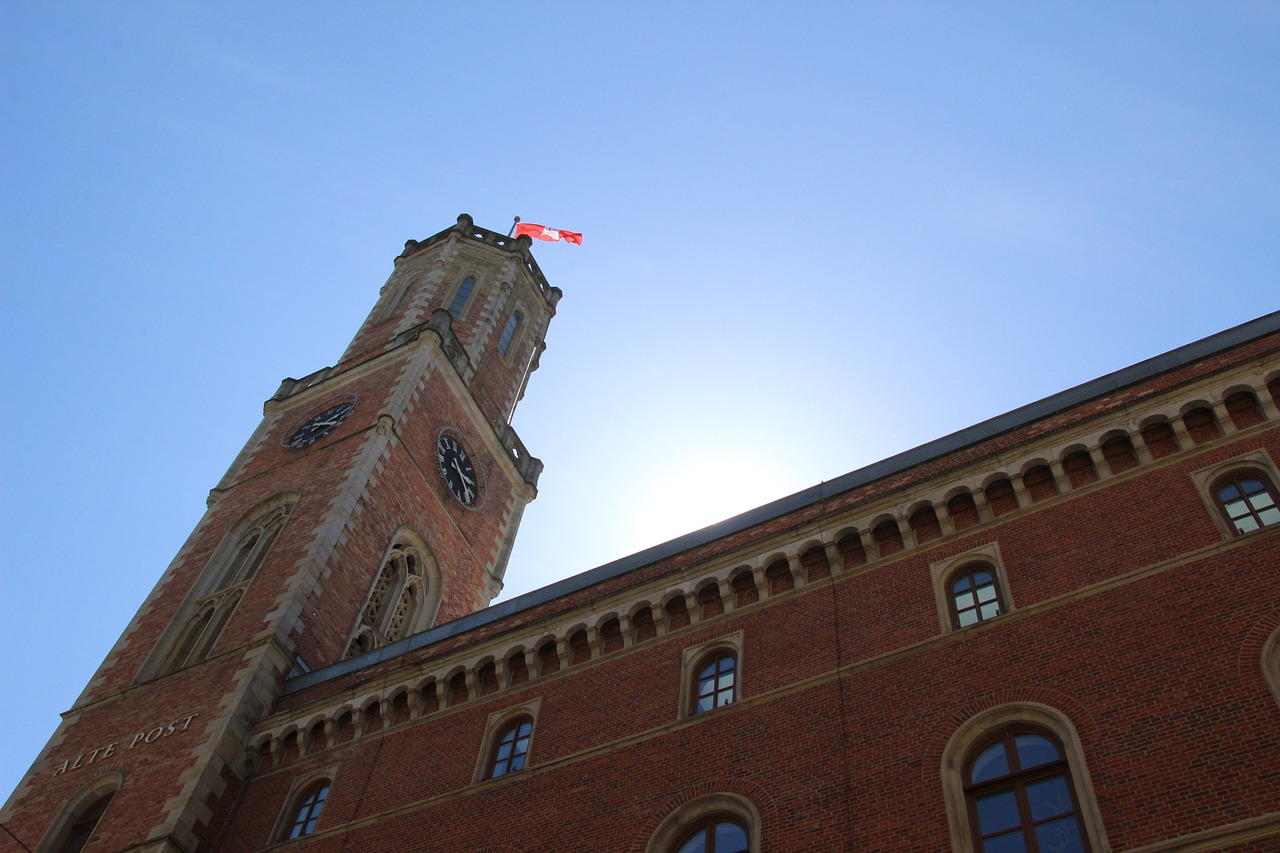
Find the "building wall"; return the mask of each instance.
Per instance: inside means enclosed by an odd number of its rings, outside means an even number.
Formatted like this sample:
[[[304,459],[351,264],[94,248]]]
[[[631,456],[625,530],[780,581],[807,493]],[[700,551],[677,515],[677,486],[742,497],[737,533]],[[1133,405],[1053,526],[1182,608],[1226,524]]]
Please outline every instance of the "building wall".
[[[220,850],[265,849],[298,781],[329,772],[334,784],[311,848],[485,850],[645,849],[664,818],[689,799],[716,792],[738,794],[758,810],[759,850],[959,850],[947,804],[949,745],[972,721],[1053,715],[1073,731],[1099,850],[1274,849],[1280,842],[1280,705],[1264,674],[1263,648],[1280,628],[1275,575],[1280,526],[1237,537],[1225,532],[1205,496],[1204,475],[1235,459],[1280,459],[1274,334],[1071,409],[868,485],[528,608],[476,629],[287,694],[257,729],[258,768]],[[938,612],[937,570],[970,552],[999,559],[1013,606],[992,621],[953,631]],[[691,718],[681,713],[682,663],[689,648],[735,637],[740,644],[740,692],[734,705]],[[509,777],[475,782],[486,732],[505,710],[533,705],[537,712],[528,768]],[[946,515],[944,498],[961,486],[977,491],[1006,477],[1020,481],[1005,494],[996,488],[974,527]],[[1097,479],[1074,484],[1061,462],[1078,448],[1090,454]],[[619,643],[605,625],[646,611],[659,613],[653,637],[639,638],[636,618],[621,624]],[[1022,481],[1021,472],[1051,462],[1057,495]],[[559,671],[540,675],[537,650],[548,637],[558,641]],[[896,518],[904,544],[879,548],[871,530]],[[661,618],[672,595],[689,606],[690,624]],[[1247,388],[1255,397],[1253,413],[1227,408],[1227,398]],[[924,503],[941,510],[937,525],[908,523]],[[516,660],[524,660],[530,680],[505,686]],[[1142,435],[1154,423],[1167,423],[1176,447],[1157,432]],[[583,630],[589,657],[573,652]],[[470,689],[454,695],[460,672]]]

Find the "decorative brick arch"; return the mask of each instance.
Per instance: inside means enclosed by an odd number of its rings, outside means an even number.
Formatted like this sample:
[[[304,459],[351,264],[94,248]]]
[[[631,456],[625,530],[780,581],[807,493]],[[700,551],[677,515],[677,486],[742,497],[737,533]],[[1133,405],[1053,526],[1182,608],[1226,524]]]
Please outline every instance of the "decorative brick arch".
[[[1237,661],[1237,671],[1241,684],[1250,690],[1256,689],[1257,678],[1261,675],[1276,703],[1280,706],[1280,608],[1273,605],[1266,612],[1247,632],[1240,646]]]
[[[641,828],[629,849],[629,853],[646,853],[656,834],[660,832],[670,816],[684,810],[701,800],[721,798],[743,801],[753,809],[758,819],[758,825],[750,827],[758,844],[764,827],[777,825],[777,804],[769,792],[754,781],[743,778],[727,778],[706,780],[692,785],[660,806],[653,809],[638,822]],[[761,844],[759,849],[766,849]]]

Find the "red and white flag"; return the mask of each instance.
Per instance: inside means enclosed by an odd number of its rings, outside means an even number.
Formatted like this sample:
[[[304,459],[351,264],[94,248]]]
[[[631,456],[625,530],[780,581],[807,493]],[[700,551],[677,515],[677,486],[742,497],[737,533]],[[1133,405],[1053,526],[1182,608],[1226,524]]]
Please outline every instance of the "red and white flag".
[[[563,240],[569,243],[582,245],[582,233],[553,229],[537,224],[521,222],[516,225],[515,236],[526,235],[540,240],[552,242]]]

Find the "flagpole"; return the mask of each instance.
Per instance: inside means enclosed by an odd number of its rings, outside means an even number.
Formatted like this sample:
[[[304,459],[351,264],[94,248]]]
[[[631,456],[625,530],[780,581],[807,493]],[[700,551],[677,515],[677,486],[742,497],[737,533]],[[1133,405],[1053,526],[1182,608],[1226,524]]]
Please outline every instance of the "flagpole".
[[[517,224],[521,221],[521,217],[515,215],[513,223],[509,231],[507,236],[510,237],[514,231]]]

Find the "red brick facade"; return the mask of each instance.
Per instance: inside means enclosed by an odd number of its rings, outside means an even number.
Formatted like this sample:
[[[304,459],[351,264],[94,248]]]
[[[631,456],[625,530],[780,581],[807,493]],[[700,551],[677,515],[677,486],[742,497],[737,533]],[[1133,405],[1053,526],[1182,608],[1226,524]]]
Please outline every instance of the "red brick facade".
[[[1274,492],[1280,451],[1280,315],[1270,315],[670,543],[485,610],[538,471],[505,423],[558,300],[520,244],[461,220],[458,227],[407,248],[378,305],[335,370],[272,399],[262,426],[217,491],[208,514],[2,813],[5,825],[31,849],[53,851],[83,807],[114,791],[84,850],[667,851],[715,815],[741,825],[753,851],[971,851],[979,818],[964,784],[975,753],[1004,731],[1026,731],[1058,743],[1081,847],[1098,851],[1280,850],[1280,523],[1239,534],[1216,498],[1224,478],[1244,472]],[[279,494],[297,495],[293,513],[207,659],[170,673],[147,668],[228,532],[255,506]],[[422,533],[443,577],[435,626],[367,655],[346,658],[351,632],[392,539],[402,527]],[[435,443],[442,428],[462,439],[483,475],[481,502],[461,507],[435,471]],[[284,444],[311,412],[343,393],[360,400],[349,419],[309,449]],[[734,663],[733,702],[696,714],[695,669],[726,654]],[[976,624],[964,624],[950,585],[960,571],[987,578],[999,596]],[[533,722],[524,768],[487,779],[501,733],[520,719]],[[431,317],[469,270],[478,273],[478,300],[455,326]],[[328,786],[322,809],[300,839],[285,840],[308,794]],[[527,326],[505,358],[494,347],[516,301]],[[297,655],[314,671],[285,678]]]

